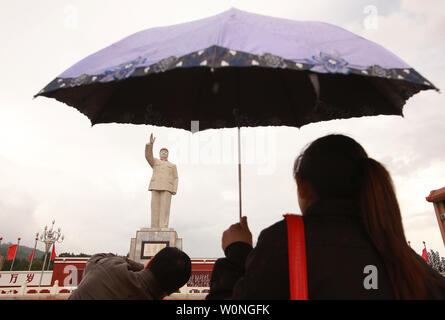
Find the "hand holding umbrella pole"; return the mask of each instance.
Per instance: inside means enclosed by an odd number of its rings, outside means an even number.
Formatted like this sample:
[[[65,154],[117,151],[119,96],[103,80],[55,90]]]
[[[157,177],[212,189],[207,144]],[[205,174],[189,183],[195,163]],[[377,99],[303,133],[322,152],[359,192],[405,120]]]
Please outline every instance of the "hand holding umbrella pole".
[[[247,217],[245,216],[241,218],[239,223],[232,224],[228,229],[223,232],[222,239],[222,246],[223,252],[231,244],[235,242],[243,242],[248,244],[252,246],[253,242],[252,241],[252,235],[247,222]]]

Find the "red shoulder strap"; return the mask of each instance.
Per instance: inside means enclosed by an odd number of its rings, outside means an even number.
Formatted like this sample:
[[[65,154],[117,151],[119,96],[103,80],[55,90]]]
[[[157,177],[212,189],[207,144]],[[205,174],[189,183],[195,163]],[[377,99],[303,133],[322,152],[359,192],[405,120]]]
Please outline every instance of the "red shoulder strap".
[[[283,216],[286,218],[288,235],[289,270],[290,290],[290,296],[291,300],[308,300],[307,270],[306,255],[305,239],[304,226],[302,216],[298,215],[287,214]]]

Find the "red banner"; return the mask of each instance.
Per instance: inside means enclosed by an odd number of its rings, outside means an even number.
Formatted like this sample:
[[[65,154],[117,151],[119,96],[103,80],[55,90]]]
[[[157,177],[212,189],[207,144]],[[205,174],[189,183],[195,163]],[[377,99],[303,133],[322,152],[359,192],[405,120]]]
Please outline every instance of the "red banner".
[[[13,245],[9,247],[8,251],[7,260],[13,260],[16,254],[17,249],[18,245]]]
[[[55,244],[53,244],[52,255],[51,256],[51,260],[55,260],[56,256],[55,249]]]
[[[31,253],[28,259],[28,261],[31,261],[33,259],[35,251],[35,248]]]
[[[422,252],[422,257],[426,262],[430,262],[429,261],[428,257],[427,252],[425,247]]]

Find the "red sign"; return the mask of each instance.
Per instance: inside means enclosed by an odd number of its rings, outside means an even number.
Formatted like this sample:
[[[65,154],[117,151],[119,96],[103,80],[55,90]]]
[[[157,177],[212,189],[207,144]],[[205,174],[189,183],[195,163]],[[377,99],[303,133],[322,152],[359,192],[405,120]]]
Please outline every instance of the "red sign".
[[[86,263],[89,259],[88,257],[84,258],[65,258],[59,257],[55,259],[52,279],[50,284],[53,285],[57,279],[59,286],[70,286],[76,287],[80,282],[82,278]]]
[[[77,286],[80,282],[82,278],[86,264],[89,258],[69,258],[57,257],[54,263],[54,267],[51,285],[53,285],[57,279],[59,286]],[[191,276],[187,285],[190,287],[209,287],[211,273],[216,259],[192,259],[192,271]]]

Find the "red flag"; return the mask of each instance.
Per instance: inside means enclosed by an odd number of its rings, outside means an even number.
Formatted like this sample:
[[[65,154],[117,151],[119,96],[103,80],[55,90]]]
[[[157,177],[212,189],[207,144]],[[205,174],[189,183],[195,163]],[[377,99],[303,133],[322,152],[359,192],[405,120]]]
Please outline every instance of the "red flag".
[[[426,262],[430,262],[429,261],[428,257],[427,252],[425,247],[422,252],[422,257]]]
[[[13,260],[16,254],[17,249],[18,245],[13,245],[9,247],[8,251],[7,260]]]
[[[51,256],[51,260],[55,260],[56,255],[55,248],[55,244],[53,244],[52,255]]]
[[[33,258],[35,252],[35,248],[31,253],[28,259],[28,261],[31,261]]]

